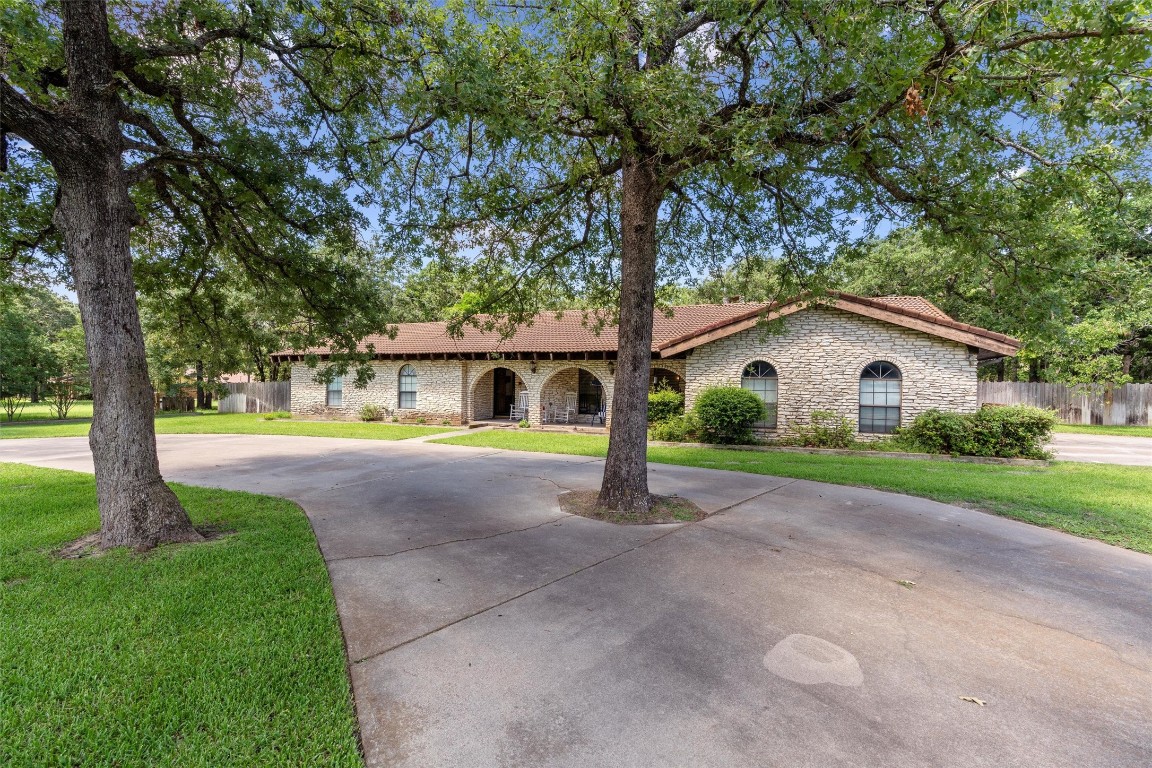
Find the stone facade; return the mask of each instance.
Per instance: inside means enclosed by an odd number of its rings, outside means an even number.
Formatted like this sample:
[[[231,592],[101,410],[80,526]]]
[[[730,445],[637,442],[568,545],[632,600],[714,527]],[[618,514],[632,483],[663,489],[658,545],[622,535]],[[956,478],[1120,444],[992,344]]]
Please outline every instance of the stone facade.
[[[440,424],[446,421],[454,426],[463,423],[461,407],[466,384],[467,364],[457,361],[389,361],[372,364],[374,376],[365,388],[356,388],[352,375],[344,378],[342,405],[338,408],[326,407],[326,385],[315,381],[315,370],[299,363],[292,366],[292,413],[321,414],[337,417],[356,418],[361,408],[368,403],[379,406],[387,413],[387,418],[410,423],[422,420],[429,424]],[[405,364],[414,366],[417,376],[416,408],[399,408],[399,371]]]
[[[765,438],[785,433],[791,425],[805,424],[813,410],[832,410],[858,424],[859,376],[866,365],[881,360],[895,364],[902,372],[901,424],[906,424],[929,407],[969,413],[977,409],[976,357],[962,344],[832,308],[811,308],[785,317],[780,333],[768,334],[757,327],[695,348],[683,359],[653,360],[653,367],[675,372],[685,383],[686,407],[691,408],[699,392],[711,385],[739,385],[745,365],[759,359],[774,365],[779,378],[778,428],[764,433]],[[354,419],[362,406],[372,402],[400,421],[459,424],[493,417],[493,369],[503,367],[517,374],[517,386],[529,393],[529,423],[537,425],[548,402],[562,407],[567,392],[578,391],[578,369],[583,368],[601,381],[610,425],[615,363],[608,361],[442,361],[411,360],[374,363],[375,377],[365,389],[357,389],[349,379],[343,388],[343,405],[335,410],[325,406],[326,387],[314,380],[314,370],[299,364],[292,367],[292,409],[294,413],[320,413]],[[417,372],[416,408],[398,409],[399,370],[409,363]]]
[[[769,333],[757,327],[690,350],[686,368],[686,407],[690,408],[703,388],[715,385],[740,385],[742,371],[748,363],[762,359],[777,369],[779,391],[777,429],[766,431],[765,438],[785,433],[791,425],[807,423],[813,410],[831,410],[857,424],[859,415],[859,377],[866,365],[879,360],[895,364],[902,373],[901,424],[906,425],[923,411],[933,408],[970,413],[978,408],[976,358],[965,345],[880,321],[829,308],[812,308],[784,317],[780,333]]]

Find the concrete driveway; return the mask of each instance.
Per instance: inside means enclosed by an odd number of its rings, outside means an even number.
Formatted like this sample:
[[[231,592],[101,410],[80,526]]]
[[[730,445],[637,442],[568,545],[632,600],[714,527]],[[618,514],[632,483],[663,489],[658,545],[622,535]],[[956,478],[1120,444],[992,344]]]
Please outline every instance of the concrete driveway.
[[[598,487],[600,460],[435,445],[289,437],[171,435],[160,437],[162,466],[171,480],[287,496],[307,509],[329,565],[345,633],[368,763],[373,766],[1068,766],[1146,767],[1152,750],[1152,557],[967,510],[910,497],[771,477],[652,465],[653,491],[685,495],[716,514],[687,526],[618,527],[560,513],[557,493]],[[91,468],[84,438],[67,438],[0,442],[0,460],[78,469]]]
[[[1152,438],[1068,433],[1053,433],[1051,447],[1058,460],[1143,466],[1152,466]]]

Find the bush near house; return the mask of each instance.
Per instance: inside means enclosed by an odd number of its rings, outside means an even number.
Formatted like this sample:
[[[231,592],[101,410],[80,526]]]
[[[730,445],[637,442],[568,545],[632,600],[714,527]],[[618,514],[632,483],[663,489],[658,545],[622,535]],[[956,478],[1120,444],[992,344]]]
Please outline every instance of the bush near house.
[[[700,431],[707,442],[719,444],[745,444],[753,442],[752,426],[764,417],[765,411],[763,401],[754,392],[738,387],[717,387],[706,388],[697,398],[694,410],[700,425]]]
[[[805,447],[846,449],[856,447],[855,427],[849,419],[833,411],[818,410],[811,412],[808,425],[799,424],[793,425],[791,435],[781,441],[782,444]]]
[[[380,421],[384,419],[386,415],[385,409],[376,404],[368,403],[361,407],[359,414],[360,420],[366,422]]]
[[[670,442],[694,442],[700,439],[700,423],[694,411],[673,416],[662,421],[651,424],[649,432],[651,440]]]
[[[972,414],[960,414],[933,409],[920,414],[911,425],[900,430],[897,440],[906,447],[932,453],[988,457],[1046,459],[1052,455],[1044,449],[1057,422],[1054,412],[1026,405],[984,407]]]
[[[684,413],[684,395],[666,387],[659,387],[652,390],[648,396],[648,421],[652,424],[657,424],[665,422]]]

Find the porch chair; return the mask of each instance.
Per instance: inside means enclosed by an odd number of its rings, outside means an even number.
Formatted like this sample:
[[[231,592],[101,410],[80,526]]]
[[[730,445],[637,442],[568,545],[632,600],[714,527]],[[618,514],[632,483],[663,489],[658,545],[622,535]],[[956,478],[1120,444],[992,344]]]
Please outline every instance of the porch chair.
[[[602,398],[600,402],[598,411],[593,419],[592,424],[594,425],[597,418],[602,426],[606,426],[606,401]]]
[[[569,423],[572,418],[578,418],[578,394],[575,392],[565,392],[565,401],[562,414],[562,417],[565,423]],[[557,420],[560,420],[561,414],[557,413]]]
[[[518,421],[527,418],[529,406],[528,401],[529,396],[527,390],[522,390],[518,395],[517,401],[511,406],[509,419]]]

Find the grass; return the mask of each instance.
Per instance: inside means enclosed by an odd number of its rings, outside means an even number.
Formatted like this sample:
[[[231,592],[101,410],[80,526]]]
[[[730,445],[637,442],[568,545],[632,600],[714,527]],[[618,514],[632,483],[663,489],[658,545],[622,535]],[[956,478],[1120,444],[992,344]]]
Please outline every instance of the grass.
[[[651,447],[647,451],[650,462],[729,470],[888,490],[976,508],[999,515],[1152,554],[1152,468],[1060,462],[1047,466],[991,465],[867,456],[835,456],[780,452],[751,452],[716,449]],[[440,443],[591,456],[606,456],[608,437],[555,433],[496,430],[434,441]]]
[[[55,420],[57,415],[46,400],[35,404],[27,403],[21,413],[15,416],[15,421]],[[93,414],[92,409],[92,400],[86,401],[77,401],[69,411],[68,419],[78,419],[91,418]],[[0,423],[7,423],[7,413],[0,411]]]
[[[1056,432],[1081,434],[1125,436],[1132,437],[1145,437],[1152,438],[1152,426],[1115,426],[1093,425],[1080,425],[1058,424],[1055,429]]]
[[[280,418],[266,419],[275,414],[219,414],[206,412],[197,414],[160,414],[155,418],[156,432],[160,434],[248,434],[335,437],[385,440],[398,440],[452,431],[443,427],[357,422],[297,420]],[[83,436],[88,434],[90,423],[86,421],[28,424],[0,422],[0,438],[22,438]]]
[[[0,765],[288,766],[293,765],[360,766],[355,720],[337,615],[325,566],[304,513],[292,502],[262,496],[173,485],[196,524],[219,526],[235,533],[204,544],[165,547],[143,555],[122,550],[75,560],[59,559],[52,551],[98,527],[93,477],[85,474],[0,463]]]

